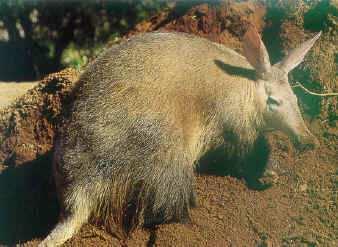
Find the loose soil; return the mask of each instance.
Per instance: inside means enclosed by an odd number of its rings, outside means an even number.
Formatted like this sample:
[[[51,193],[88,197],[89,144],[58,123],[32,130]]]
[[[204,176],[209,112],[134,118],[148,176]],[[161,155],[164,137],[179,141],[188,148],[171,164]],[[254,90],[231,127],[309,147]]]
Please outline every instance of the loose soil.
[[[281,172],[275,184],[269,188],[262,190],[250,188],[244,179],[216,174],[198,174],[195,185],[198,197],[198,207],[192,210],[192,222],[185,224],[171,224],[161,225],[151,229],[138,229],[125,244],[129,246],[337,246],[337,197],[336,178],[337,152],[329,149],[325,144],[317,150],[303,153],[296,153],[288,149],[287,141],[281,137],[275,144],[279,151],[278,142],[288,150],[273,153],[273,161],[278,163]],[[98,226],[88,224],[73,238],[64,246],[122,246],[120,242],[106,233]],[[38,238],[25,244],[25,246],[36,246],[42,238]],[[332,143],[335,147],[337,147],[337,143]],[[278,137],[274,136],[275,141]]]
[[[160,225],[153,228],[138,228],[127,241],[122,242],[105,232],[101,226],[88,223],[70,240],[64,246],[261,246],[337,246],[338,227],[337,202],[337,177],[338,147],[337,128],[332,128],[323,135],[321,122],[309,126],[320,139],[321,147],[315,150],[310,150],[300,153],[295,151],[289,140],[283,134],[277,133],[270,134],[257,142],[257,147],[247,161],[247,173],[240,177],[232,171],[237,161],[223,158],[222,150],[209,155],[202,160],[196,175],[197,207],[191,210],[191,222]],[[22,244],[24,246],[36,246],[44,238],[57,222],[59,209],[55,194],[55,189],[51,171],[51,155],[54,135],[72,97],[71,93],[79,74],[72,70],[66,70],[49,76],[11,105],[0,110],[0,245]],[[265,13],[264,5],[250,3],[229,4],[219,8],[214,5],[206,4],[192,8],[184,15],[179,16],[164,12],[154,17],[148,22],[141,23],[130,34],[161,29],[191,32],[227,45],[241,51],[240,39],[243,23],[254,22],[261,31],[264,26],[263,18]],[[268,186],[259,178],[268,164],[278,174]],[[287,25],[283,25],[283,35],[288,36]]]

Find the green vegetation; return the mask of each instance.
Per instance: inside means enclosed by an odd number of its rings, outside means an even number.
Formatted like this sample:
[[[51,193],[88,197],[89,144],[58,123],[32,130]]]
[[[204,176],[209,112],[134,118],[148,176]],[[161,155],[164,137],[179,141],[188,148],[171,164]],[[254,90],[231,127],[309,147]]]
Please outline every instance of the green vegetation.
[[[20,0],[0,0],[0,80],[31,80],[40,78],[47,74],[68,66],[79,68],[87,62],[89,57],[95,56],[105,43],[115,41],[139,22],[148,18],[167,6],[167,2],[154,0],[135,1],[131,0],[121,1],[101,1],[97,0],[87,1],[46,1],[34,0],[30,1]]]

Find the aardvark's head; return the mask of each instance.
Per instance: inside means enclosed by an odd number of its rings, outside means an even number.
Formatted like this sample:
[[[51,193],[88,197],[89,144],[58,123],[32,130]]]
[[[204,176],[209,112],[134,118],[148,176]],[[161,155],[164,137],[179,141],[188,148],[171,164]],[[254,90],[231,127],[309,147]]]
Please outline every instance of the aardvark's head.
[[[293,140],[297,147],[303,148],[309,146],[315,147],[319,145],[318,141],[307,127],[302,117],[298,104],[297,99],[288,81],[288,73],[302,62],[306,54],[320,36],[321,33],[319,33],[309,40],[303,43],[297,48],[293,50],[280,62],[272,66],[270,63],[267,51],[256,29],[252,26],[250,26],[244,36],[244,52],[247,59],[251,65],[255,68],[258,79],[258,94],[264,109],[264,117],[267,127],[282,131],[288,135]]]

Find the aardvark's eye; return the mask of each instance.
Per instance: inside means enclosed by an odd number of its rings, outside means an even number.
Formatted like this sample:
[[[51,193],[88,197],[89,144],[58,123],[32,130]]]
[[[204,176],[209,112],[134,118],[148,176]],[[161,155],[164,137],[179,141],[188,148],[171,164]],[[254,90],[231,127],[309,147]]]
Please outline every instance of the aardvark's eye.
[[[269,96],[267,100],[267,104],[270,105],[274,105],[279,106],[281,103],[281,101],[273,97]]]

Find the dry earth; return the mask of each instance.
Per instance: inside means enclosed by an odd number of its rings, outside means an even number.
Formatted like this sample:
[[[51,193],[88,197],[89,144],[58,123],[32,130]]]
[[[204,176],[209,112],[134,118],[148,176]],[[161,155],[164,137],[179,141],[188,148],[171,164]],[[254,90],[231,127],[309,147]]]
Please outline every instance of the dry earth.
[[[236,161],[224,159],[221,150],[209,155],[203,159],[197,172],[195,185],[198,197],[198,206],[191,211],[192,219],[189,223],[160,225],[150,229],[138,228],[127,241],[121,242],[104,231],[100,225],[86,224],[65,246],[260,246],[337,246],[338,226],[337,168],[338,158],[338,146],[336,128],[331,128],[330,133],[323,135],[322,129],[328,127],[316,122],[310,126],[320,139],[321,147],[316,150],[299,153],[295,151],[289,141],[284,135],[276,133],[259,140],[253,153],[248,159],[247,175],[238,178],[232,171]],[[50,169],[51,165],[50,156],[56,129],[72,98],[71,91],[79,75],[73,70],[66,70],[49,76],[9,107],[0,110],[0,245],[22,244],[26,246],[36,246],[56,223],[59,210]],[[148,22],[141,23],[130,35],[140,32],[155,30],[161,28],[191,32],[228,45],[240,51],[241,47],[239,39],[243,30],[241,25],[249,21],[255,23],[263,31],[265,8],[261,4],[246,3],[225,5],[220,8],[215,5],[200,5],[189,10],[185,15],[176,16],[168,12],[154,17]],[[269,162],[278,175],[272,186],[264,186],[260,180],[260,176]],[[286,24],[282,28],[285,41],[293,32],[287,32]]]
[[[197,175],[196,186],[198,197],[198,207],[192,210],[192,222],[187,224],[173,224],[161,225],[152,229],[138,229],[125,244],[129,246],[337,246],[337,203],[336,172],[337,152],[331,150],[324,145],[318,150],[299,154],[292,151],[285,138],[279,139],[275,137],[275,144],[274,161],[279,162],[280,174],[279,179],[272,187],[262,190],[251,188],[244,180],[230,176],[223,176],[223,173],[203,174]],[[88,224],[71,240],[67,242],[66,246],[121,246],[121,243],[103,231],[100,227]],[[35,246],[42,238],[27,243],[27,246]],[[211,162],[210,166],[222,163],[221,161]],[[251,165],[258,165],[254,161]],[[336,143],[331,144],[337,147]]]

